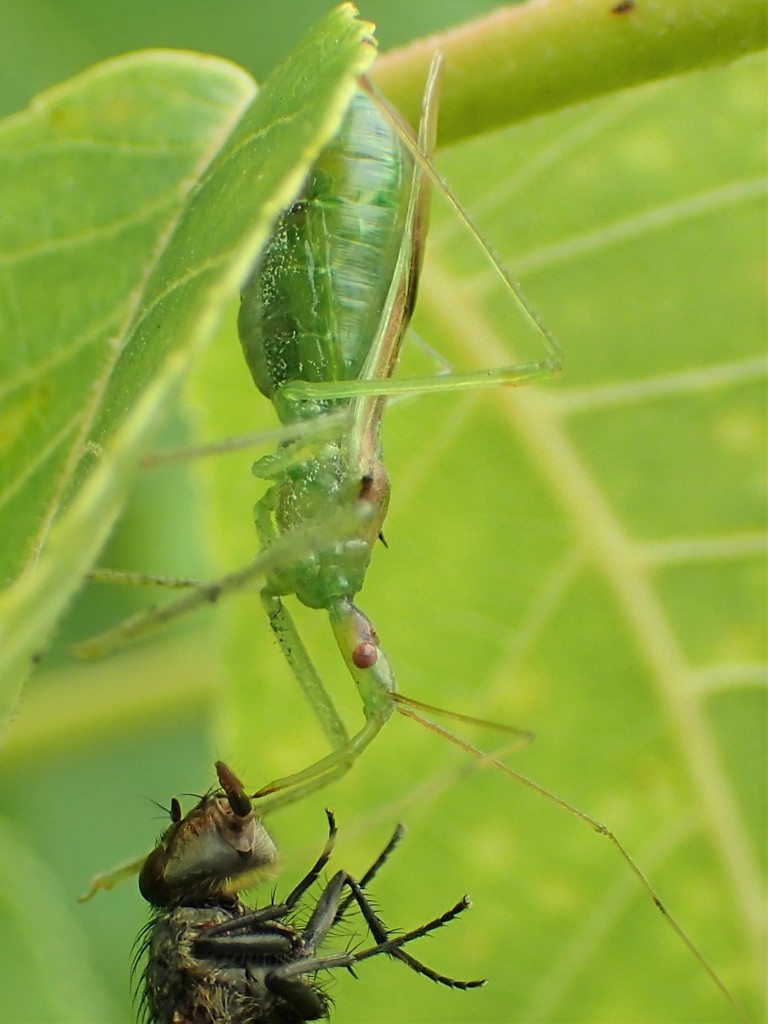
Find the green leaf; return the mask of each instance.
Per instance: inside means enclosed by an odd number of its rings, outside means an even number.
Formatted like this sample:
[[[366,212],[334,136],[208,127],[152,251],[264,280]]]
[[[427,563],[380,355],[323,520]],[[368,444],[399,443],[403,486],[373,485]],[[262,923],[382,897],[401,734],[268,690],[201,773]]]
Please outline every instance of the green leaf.
[[[534,728],[537,742],[506,761],[612,827],[671,910],[752,1016],[761,1019],[765,836],[764,423],[764,61],[751,60],[568,109],[444,153],[440,167],[554,331],[567,353],[563,379],[509,393],[430,397],[390,407],[383,440],[394,493],[385,532],[390,549],[376,552],[360,603],[374,620],[406,694],[447,708]],[[464,993],[438,988],[384,958],[361,965],[358,980],[335,978],[335,1021],[488,1021],[725,1022],[739,1019],[662,919],[608,843],[562,811],[397,716],[345,780],[270,820],[286,862],[277,892],[284,893],[316,857],[325,838],[324,805],[334,808],[342,831],[333,864],[362,875],[400,819],[410,827],[403,845],[373,889],[382,917],[392,927],[413,928],[470,892],[470,912],[413,950],[433,967],[460,978],[488,977],[486,990]],[[213,782],[213,756],[226,758],[254,787],[325,752],[323,740],[276,651],[257,597],[247,593],[189,621],[186,628],[93,668],[65,665],[33,685],[5,750],[9,778],[23,773],[24,786],[7,785],[3,803],[66,868],[73,899],[92,873],[151,845],[160,826],[143,798],[202,791]],[[249,510],[261,490],[249,475],[250,453],[184,467],[208,499],[201,502],[176,469],[144,474],[111,563],[141,570],[198,571],[203,546],[213,573],[237,568],[256,551]],[[518,344],[508,299],[491,283],[462,228],[436,204],[417,328],[459,368],[514,361]],[[211,439],[274,424],[271,410],[253,389],[229,318],[218,340],[195,362],[190,418]],[[118,891],[83,909],[95,959],[116,993],[124,993],[128,949],[144,910]],[[309,646],[351,726],[360,711],[322,615],[299,615]],[[95,602],[118,614],[118,598],[100,591],[74,624],[79,638],[94,630]],[[503,739],[466,732],[488,748]],[[54,796],[46,754],[57,768]]]
[[[173,232],[195,181],[225,140],[255,92],[253,83],[236,67],[208,58],[176,54],[148,53],[128,56],[104,64],[38,98],[28,110],[2,124],[4,226],[2,330],[11,343],[3,346],[3,534],[3,579],[14,578],[30,558],[30,550],[39,550],[70,486],[74,468],[80,460],[116,357],[121,349],[131,352],[130,331],[146,278],[163,247],[162,239]]]
[[[264,242],[277,215],[297,191],[316,153],[335,131],[359,74],[371,62],[370,26],[356,21],[349,6],[334,11],[246,108],[254,87],[243,73],[218,61],[182,55],[144,54],[109,63],[42,97],[27,114],[10,120],[4,133],[7,236],[2,290],[6,296],[4,399],[5,445],[2,522],[6,553],[5,576],[26,571],[1,597],[3,716],[7,720],[28,667],[104,542],[120,510],[135,465],[176,390],[187,359],[211,338],[227,305]]]

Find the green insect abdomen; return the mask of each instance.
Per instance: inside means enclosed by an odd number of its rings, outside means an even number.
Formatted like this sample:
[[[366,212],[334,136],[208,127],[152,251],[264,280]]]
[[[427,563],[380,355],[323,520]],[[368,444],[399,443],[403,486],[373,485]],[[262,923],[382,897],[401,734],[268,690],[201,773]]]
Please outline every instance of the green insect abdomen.
[[[298,379],[315,382],[358,378],[381,317],[402,241],[414,161],[383,114],[366,94],[356,93],[338,135],[318,158],[297,201],[279,220],[272,238],[244,287],[238,325],[245,356],[257,387],[271,401],[284,383]],[[278,412],[285,423],[302,414],[293,405],[277,402]]]

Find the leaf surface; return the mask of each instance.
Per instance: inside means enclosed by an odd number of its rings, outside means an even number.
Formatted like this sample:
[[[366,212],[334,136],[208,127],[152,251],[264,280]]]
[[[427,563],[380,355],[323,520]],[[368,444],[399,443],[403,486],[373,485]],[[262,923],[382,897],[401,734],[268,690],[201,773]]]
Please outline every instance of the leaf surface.
[[[241,71],[217,61],[185,55],[141,54],[106,64],[51,92],[5,126],[8,245],[3,283],[6,337],[3,416],[8,453],[1,493],[7,577],[26,571],[2,596],[3,709],[6,720],[32,659],[40,654],[50,630],[104,542],[121,508],[136,463],[176,391],[187,359],[213,336],[223,313],[269,233],[276,216],[297,191],[315,155],[337,127],[359,74],[371,62],[370,25],[356,21],[349,6],[334,11],[252,101],[253,85]]]

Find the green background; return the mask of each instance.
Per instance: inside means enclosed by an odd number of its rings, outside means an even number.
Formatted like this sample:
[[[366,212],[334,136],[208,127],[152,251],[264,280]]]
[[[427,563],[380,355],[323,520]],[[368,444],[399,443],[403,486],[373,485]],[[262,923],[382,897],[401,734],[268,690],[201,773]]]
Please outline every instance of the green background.
[[[531,727],[538,741],[506,760],[612,827],[732,991],[758,1016],[759,928],[764,895],[765,801],[764,387],[762,61],[752,58],[730,67],[644,87],[532,121],[440,154],[439,167],[552,328],[567,353],[562,379],[520,391],[431,397],[392,406],[383,432],[394,495],[385,531],[390,549],[377,551],[360,602],[376,624],[405,694],[476,716]],[[74,902],[92,874],[150,847],[164,820],[151,802],[208,788],[214,756],[229,758],[253,786],[310,762],[324,747],[275,650],[255,596],[243,594],[104,664],[80,666],[66,650],[144,597],[96,587],[86,590],[25,697],[2,756],[3,863],[0,914],[8,936],[0,966],[0,1021],[130,1021],[128,962],[147,909],[131,884],[81,907]],[[406,842],[374,888],[377,904],[390,927],[411,928],[470,893],[474,909],[413,952],[446,974],[490,979],[483,992],[449,993],[382,959],[331,981],[337,1021],[730,1021],[736,1016],[660,918],[605,840],[534,795],[403,720],[395,719],[347,779],[273,819],[288,887],[314,857],[324,839],[324,805],[334,808],[342,830],[335,863],[361,875],[400,819],[409,826]],[[39,90],[111,54],[151,45],[192,48],[233,58],[260,79],[329,5],[238,3],[1,4],[0,103],[12,112]],[[104,564],[153,572],[212,575],[245,563],[255,548],[249,511],[260,490],[248,471],[253,455],[243,452],[141,475]],[[521,357],[517,314],[450,209],[436,200],[416,330],[458,368],[493,366]],[[273,421],[243,367],[230,325],[200,362],[164,443],[245,433]],[[384,49],[491,8],[491,4],[366,5]],[[324,675],[353,724],[358,711],[321,615],[299,614]],[[227,715],[241,679],[254,713],[233,725]],[[490,747],[504,739],[466,729],[467,737]],[[404,357],[423,368],[419,350]]]

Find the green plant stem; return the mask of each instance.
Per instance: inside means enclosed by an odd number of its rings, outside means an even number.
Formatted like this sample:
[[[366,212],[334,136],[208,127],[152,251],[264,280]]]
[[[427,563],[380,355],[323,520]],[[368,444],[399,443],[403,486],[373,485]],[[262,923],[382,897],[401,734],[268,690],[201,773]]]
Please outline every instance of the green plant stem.
[[[382,56],[376,64],[374,80],[409,121],[416,124],[427,69],[435,49],[444,53],[445,65],[441,89],[440,144],[445,145],[605,93],[694,70],[725,63],[764,48],[768,41],[768,14],[763,0],[634,0],[627,9],[617,0],[535,0],[519,6],[502,8],[483,18],[420,40]]]

